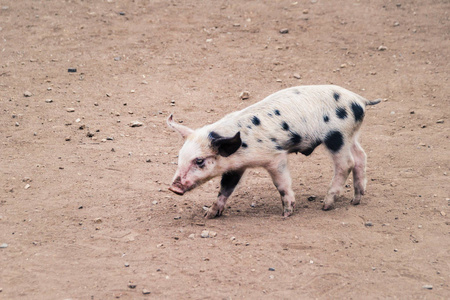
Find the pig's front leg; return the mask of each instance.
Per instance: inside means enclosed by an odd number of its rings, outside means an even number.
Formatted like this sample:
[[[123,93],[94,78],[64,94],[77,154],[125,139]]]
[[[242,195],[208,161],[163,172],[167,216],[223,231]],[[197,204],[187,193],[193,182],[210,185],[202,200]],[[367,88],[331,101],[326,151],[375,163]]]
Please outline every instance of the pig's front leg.
[[[219,194],[217,199],[209,209],[205,215],[205,217],[209,219],[217,217],[222,215],[227,199],[230,197],[242,176],[245,170],[239,170],[231,171],[223,173],[221,181],[221,186]]]
[[[286,217],[290,216],[293,212],[295,204],[295,195],[291,187],[292,183],[289,171],[287,164],[287,154],[283,153],[285,154],[281,154],[266,168],[271,176],[274,184],[280,193],[283,207],[283,216]]]

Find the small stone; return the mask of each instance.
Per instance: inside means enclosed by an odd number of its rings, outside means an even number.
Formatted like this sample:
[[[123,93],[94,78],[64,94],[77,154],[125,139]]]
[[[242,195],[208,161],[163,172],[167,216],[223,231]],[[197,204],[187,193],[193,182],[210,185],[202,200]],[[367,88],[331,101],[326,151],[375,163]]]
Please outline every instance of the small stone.
[[[54,101],[51,99],[46,99],[45,102],[47,103],[51,103]]]
[[[343,63],[345,64],[341,64],[340,67],[341,68],[346,68],[347,66],[347,64]]]
[[[381,45],[378,47],[378,51],[383,51],[387,50],[387,47],[383,45]]]
[[[181,219],[181,216],[178,216],[174,217],[175,220],[177,220]]]
[[[393,25],[395,27],[399,26],[401,24],[397,21],[395,21]]]
[[[73,108],[67,108],[66,111],[69,112],[75,112],[75,109]]]
[[[150,158],[146,159],[146,162],[148,163],[152,162]]]
[[[101,223],[102,223],[102,219],[100,218],[96,218],[95,220],[94,218],[94,223],[98,224]]]
[[[303,12],[303,14],[308,14],[309,12],[309,10],[308,9],[304,9]]]
[[[24,188],[25,189],[29,189],[31,187],[30,184],[26,184]]]
[[[289,33],[289,29],[287,28],[282,28],[284,29],[280,29],[279,32],[279,33],[284,34],[288,34]]]
[[[19,122],[15,122],[15,126],[18,127],[20,126]]]
[[[147,295],[151,293],[149,290],[145,289],[143,289],[142,292],[144,295]]]
[[[312,201],[316,200],[317,197],[313,195],[311,196],[310,196],[306,199],[311,202]]]
[[[136,284],[135,284],[131,282],[128,283],[128,288],[133,289],[137,288],[136,287]]]
[[[246,100],[250,98],[250,95],[248,91],[242,91],[239,96],[241,100]]]
[[[256,203],[252,203],[249,205],[253,208],[256,207]]]
[[[164,246],[162,243],[161,244],[157,244],[157,248],[160,248]]]
[[[275,268],[270,267],[268,270],[271,271],[275,271]]]
[[[33,94],[29,91],[25,91],[23,95],[26,97],[31,97]]]
[[[446,213],[443,211],[442,211],[439,213],[443,216],[446,216]]]
[[[394,252],[398,252],[398,249],[394,249]]]
[[[195,234],[193,233],[189,235],[188,238],[190,239],[194,239],[195,238]]]
[[[293,76],[295,79],[301,79],[301,75],[298,73],[294,73]]]
[[[201,237],[204,238],[209,238],[210,236],[209,235],[209,231],[208,230],[204,230],[203,232],[202,230]]]
[[[153,206],[154,205],[158,204],[158,202],[159,201],[155,200],[153,201],[152,202]]]
[[[129,126],[132,127],[139,127],[143,126],[143,123],[138,121],[134,121],[130,123]]]
[[[373,225],[373,223],[371,222],[366,222],[364,225],[367,227],[372,227]]]
[[[121,59],[121,57],[115,57],[114,60],[116,61],[120,61]]]
[[[8,244],[4,243],[3,242],[0,246],[0,248],[7,248],[8,246]]]
[[[416,111],[412,110],[411,109],[410,114],[415,114],[415,112]]]
[[[70,135],[69,137],[68,135],[65,139],[65,141],[70,141],[71,139]]]
[[[130,264],[126,262],[124,265],[125,267],[129,267],[130,265]]]
[[[433,286],[431,285],[423,285],[422,288],[424,289],[428,289],[429,290],[433,289]]]
[[[77,72],[77,69],[75,68],[69,68],[68,71],[69,73],[73,73]]]
[[[233,236],[229,239],[232,241],[236,240],[236,237]]]
[[[444,120],[442,119],[440,119],[435,122],[439,124],[445,123],[444,122]]]

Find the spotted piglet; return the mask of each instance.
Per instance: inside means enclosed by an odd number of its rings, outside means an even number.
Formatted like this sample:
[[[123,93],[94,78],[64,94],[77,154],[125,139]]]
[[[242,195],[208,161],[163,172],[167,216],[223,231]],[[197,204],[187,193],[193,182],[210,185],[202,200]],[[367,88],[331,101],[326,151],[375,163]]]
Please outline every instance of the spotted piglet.
[[[167,121],[168,125],[181,134],[185,142],[179,153],[177,170],[169,190],[181,195],[190,190],[217,176],[222,175],[220,191],[217,198],[204,217],[211,218],[222,215],[226,203],[247,168],[262,167],[268,171],[281,196],[283,207],[283,216],[288,217],[293,213],[295,201],[287,160],[289,153],[299,153],[309,156],[317,146],[324,144],[331,156],[334,163],[334,175],[323,205],[324,211],[332,208],[336,197],[341,191],[350,172],[353,171],[354,197],[351,202],[354,206],[359,204],[365,191],[366,181],[365,174],[366,154],[358,142],[358,135],[365,113],[365,106],[378,104],[380,100],[370,101],[344,88],[332,85],[294,87],[282,90],[240,111],[231,113],[215,123],[193,130],[174,121],[171,114]]]

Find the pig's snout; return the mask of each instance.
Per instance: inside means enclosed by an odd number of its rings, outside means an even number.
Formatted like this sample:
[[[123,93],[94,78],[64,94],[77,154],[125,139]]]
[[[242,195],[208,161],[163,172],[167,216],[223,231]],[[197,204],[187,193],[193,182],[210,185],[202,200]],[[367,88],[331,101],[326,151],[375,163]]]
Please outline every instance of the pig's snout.
[[[181,178],[179,177],[177,177],[169,188],[169,190],[179,195],[183,195],[185,193],[185,189],[183,187],[181,183]]]
[[[173,192],[179,195],[183,195],[184,194],[184,190],[183,190],[177,186],[175,185],[173,185],[168,188],[168,189]]]

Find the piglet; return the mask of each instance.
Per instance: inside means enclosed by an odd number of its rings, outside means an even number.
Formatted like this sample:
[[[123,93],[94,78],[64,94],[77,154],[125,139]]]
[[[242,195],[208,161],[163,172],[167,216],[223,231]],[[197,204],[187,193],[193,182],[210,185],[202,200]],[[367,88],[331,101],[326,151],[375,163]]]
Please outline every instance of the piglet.
[[[214,123],[194,130],[175,122],[171,114],[167,120],[168,126],[178,132],[185,140],[178,157],[178,166],[170,190],[176,194],[181,195],[217,176],[221,176],[220,189],[217,199],[208,210],[205,217],[212,218],[222,215],[227,200],[233,192],[247,168],[262,167],[267,170],[280,194],[283,207],[283,216],[288,217],[294,212],[295,199],[287,158],[290,153],[299,153],[308,156],[322,143],[330,154],[334,164],[334,176],[323,202],[323,210],[332,209],[335,199],[343,188],[349,174],[353,171],[354,196],[351,202],[354,206],[359,204],[366,187],[365,169],[366,165],[366,155],[358,141],[359,132],[365,113],[366,106],[378,104],[380,100],[370,101],[344,88],[332,85],[314,85],[288,88],[277,92],[243,110],[231,113]]]

